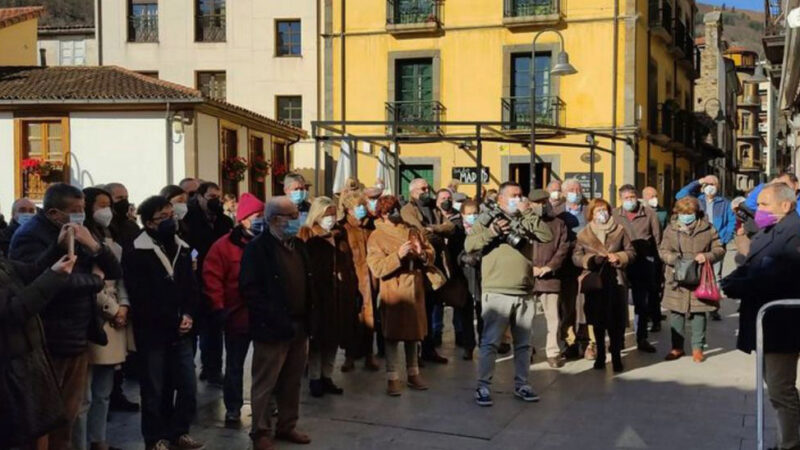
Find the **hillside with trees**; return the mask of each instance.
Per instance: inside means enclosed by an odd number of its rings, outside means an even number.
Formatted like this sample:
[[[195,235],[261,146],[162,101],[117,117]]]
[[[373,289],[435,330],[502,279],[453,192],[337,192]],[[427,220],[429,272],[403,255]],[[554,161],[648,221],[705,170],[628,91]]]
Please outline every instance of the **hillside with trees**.
[[[44,6],[46,11],[40,21],[40,26],[90,26],[94,24],[93,0],[0,0],[0,7],[40,6]]]
[[[696,36],[703,36],[704,31],[703,18],[705,14],[714,10],[720,10],[722,13],[723,29],[723,37],[729,42],[731,46],[740,46],[758,52],[763,58],[763,46],[761,41],[764,31],[764,12],[760,11],[744,10],[726,6],[716,6],[699,3],[695,26]]]

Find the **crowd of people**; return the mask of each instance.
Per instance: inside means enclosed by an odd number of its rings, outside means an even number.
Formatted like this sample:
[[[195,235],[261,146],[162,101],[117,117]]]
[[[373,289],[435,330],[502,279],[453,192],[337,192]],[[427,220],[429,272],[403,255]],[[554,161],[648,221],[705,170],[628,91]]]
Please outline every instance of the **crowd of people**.
[[[682,188],[671,212],[660,207],[657,189],[621,186],[616,209],[603,198],[587,198],[578,179],[559,180],[525,195],[518,183],[506,182],[471,199],[454,182],[436,192],[424,178],[410,181],[408,201],[385,192],[380,181],[370,188],[351,178],[335,198],[321,196],[309,201],[308,184],[299,173],[286,174],[283,193],[263,201],[248,192],[238,197],[224,194],[217,184],[189,178],[165,188],[133,208],[124,185],[115,182],[82,190],[64,183],[49,186],[40,208],[24,197],[13,204],[11,222],[0,234],[0,403],[14,407],[0,409],[0,448],[109,450],[106,425],[112,398],[123,399],[122,376],[136,378],[140,387],[142,436],[148,450],[197,449],[204,446],[189,433],[197,408],[197,380],[223,388],[226,427],[241,426],[246,355],[252,346],[252,439],[256,450],[274,449],[276,439],[306,445],[312,439],[297,429],[303,374],[307,370],[310,396],[342,395],[345,391],[334,382],[337,352],[344,350],[343,374],[362,364],[367,371],[386,370],[386,394],[399,397],[405,389],[428,390],[421,368],[450,362],[441,353],[445,317],[450,317],[463,360],[478,358],[475,403],[491,407],[496,355],[514,353],[514,396],[527,403],[540,400],[530,381],[533,323],[538,310],[545,316],[545,362],[556,371],[575,359],[593,360],[594,369],[605,370],[609,353],[613,372],[622,372],[625,331],[632,323],[638,352],[656,353],[648,337],[668,318],[672,346],[664,351],[667,362],[684,357],[689,329],[693,362],[703,362],[709,316],[718,313],[719,302],[698,297],[695,290],[702,267],[710,265],[728,296],[742,299],[739,348],[752,352],[755,339],[755,312],[769,299],[797,296],[800,286],[792,272],[800,263],[800,223],[796,176],[785,174],[732,202],[720,196],[718,178],[709,175]],[[800,404],[794,384],[800,341],[790,313],[767,317],[767,374],[770,396],[781,418],[782,448],[797,448]],[[722,263],[729,242],[735,242],[740,267],[722,280]],[[195,356],[199,351],[200,371],[196,377]]]

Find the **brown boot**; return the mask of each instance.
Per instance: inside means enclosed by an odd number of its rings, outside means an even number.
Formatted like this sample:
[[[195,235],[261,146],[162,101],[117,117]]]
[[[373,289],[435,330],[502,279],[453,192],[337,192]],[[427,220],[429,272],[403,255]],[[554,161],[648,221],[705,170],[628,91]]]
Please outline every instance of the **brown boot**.
[[[425,384],[420,375],[409,375],[407,383],[410,388],[412,389],[421,391],[428,390],[428,386]]]
[[[705,361],[705,358],[702,350],[700,349],[695,349],[692,354],[693,356],[693,361],[697,363],[701,363]]]
[[[388,380],[387,387],[387,394],[393,397],[400,396],[402,392],[402,383],[398,380]]]
[[[374,355],[370,354],[370,355],[366,356],[365,360],[364,367],[366,370],[375,372],[380,370],[380,366]]]
[[[674,349],[669,352],[665,358],[666,361],[673,361],[678,359],[684,356],[685,354],[686,353],[682,350],[678,349]]]
[[[353,371],[355,366],[353,358],[347,356],[344,363],[341,367],[341,372],[343,373],[347,373]]]
[[[286,432],[276,432],[275,439],[284,441],[296,444],[305,445],[310,444],[311,440],[309,436],[305,434],[301,433],[294,429],[290,431]]]
[[[277,450],[273,442],[268,436],[262,436],[253,441],[253,450]]]

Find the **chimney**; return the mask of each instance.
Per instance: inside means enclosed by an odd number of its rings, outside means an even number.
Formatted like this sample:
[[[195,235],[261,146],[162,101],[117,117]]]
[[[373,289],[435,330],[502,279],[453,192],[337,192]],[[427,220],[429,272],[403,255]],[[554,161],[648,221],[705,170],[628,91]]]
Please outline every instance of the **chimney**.
[[[40,65],[41,67],[45,67],[47,66],[46,57],[46,50],[45,48],[41,48],[39,49],[40,61]]]

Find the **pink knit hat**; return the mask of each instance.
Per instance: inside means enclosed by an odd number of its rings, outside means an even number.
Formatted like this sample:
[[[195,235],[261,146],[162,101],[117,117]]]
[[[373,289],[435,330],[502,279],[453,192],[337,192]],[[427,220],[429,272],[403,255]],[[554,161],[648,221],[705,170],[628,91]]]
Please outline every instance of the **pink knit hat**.
[[[240,198],[237,209],[236,218],[239,222],[256,213],[263,214],[265,204],[255,196],[249,193],[243,193]]]

